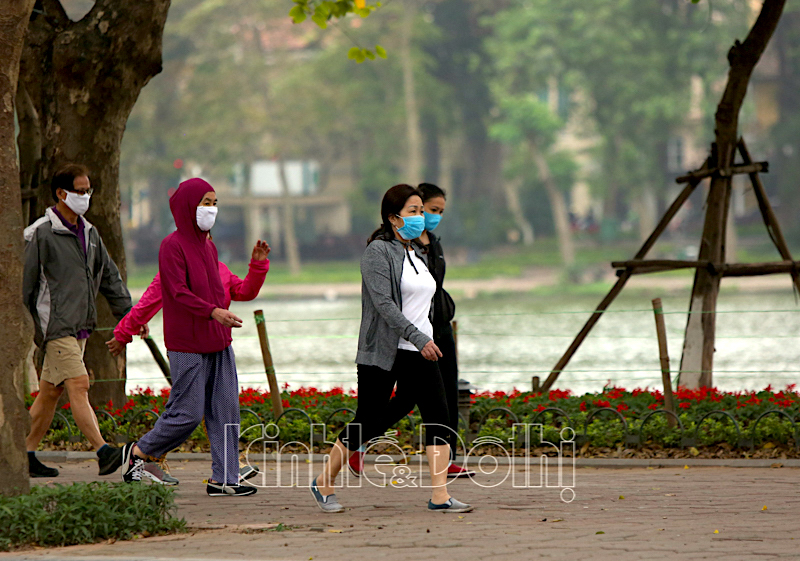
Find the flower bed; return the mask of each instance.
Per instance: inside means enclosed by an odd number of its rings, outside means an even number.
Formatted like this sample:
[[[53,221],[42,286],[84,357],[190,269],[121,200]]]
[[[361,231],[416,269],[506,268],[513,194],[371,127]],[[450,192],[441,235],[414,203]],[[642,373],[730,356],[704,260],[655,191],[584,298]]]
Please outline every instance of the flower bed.
[[[578,454],[584,456],[684,457],[690,456],[800,457],[796,447],[796,424],[800,415],[800,395],[792,384],[779,392],[769,386],[760,392],[722,392],[714,388],[688,389],[680,388],[674,393],[677,422],[670,426],[669,415],[664,412],[664,395],[657,390],[605,387],[601,393],[575,396],[568,390],[553,390],[545,394],[528,392],[483,392],[473,395],[469,419],[462,419],[461,434],[468,441],[481,437],[494,437],[506,442],[521,435],[513,428],[515,423],[542,424],[532,432],[530,443],[541,447],[542,440],[557,444],[564,438],[575,441]],[[278,422],[281,442],[309,442],[311,423],[325,425],[329,435],[335,435],[351,417],[357,405],[356,392],[335,388],[323,392],[312,387],[292,390],[285,384],[281,397],[286,413]],[[149,429],[164,408],[169,396],[169,388],[156,392],[148,388],[136,390],[121,407],[109,402],[98,410],[101,431],[110,442],[135,439]],[[274,422],[269,393],[248,387],[240,393],[243,439],[250,441],[264,437],[256,425]],[[85,449],[88,445],[82,441],[68,411],[62,411],[42,446],[49,449]],[[400,445],[408,450],[416,447],[414,432],[421,422],[418,413],[412,413],[395,427]],[[181,451],[208,451],[207,438],[201,425]],[[575,431],[562,431],[567,426]]]

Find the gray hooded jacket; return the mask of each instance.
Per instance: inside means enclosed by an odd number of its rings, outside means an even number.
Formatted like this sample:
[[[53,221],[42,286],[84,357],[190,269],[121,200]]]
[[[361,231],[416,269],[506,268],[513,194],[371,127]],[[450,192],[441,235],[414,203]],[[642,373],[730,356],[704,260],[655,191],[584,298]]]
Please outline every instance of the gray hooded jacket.
[[[35,342],[41,348],[47,341],[68,336],[76,336],[81,330],[92,331],[96,326],[96,298],[98,291],[105,296],[115,317],[120,320],[131,308],[131,297],[114,262],[110,257],[96,229],[82,217],[86,244],[85,256],[78,237],[67,229],[52,209],[48,208],[44,216],[25,229],[24,236],[26,241],[23,286],[23,300],[33,316],[35,327]]]
[[[394,363],[400,339],[406,339],[420,351],[431,339],[410,322],[402,313],[401,280],[405,251],[403,245],[395,239],[389,241],[378,239],[368,245],[361,259],[362,289],[362,312],[356,364],[376,366],[384,370],[390,371]]]

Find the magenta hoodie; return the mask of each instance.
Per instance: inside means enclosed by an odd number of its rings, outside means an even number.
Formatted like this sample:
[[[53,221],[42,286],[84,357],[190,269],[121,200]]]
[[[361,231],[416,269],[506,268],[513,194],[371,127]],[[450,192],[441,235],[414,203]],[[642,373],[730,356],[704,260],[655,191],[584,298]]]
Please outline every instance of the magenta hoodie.
[[[158,273],[131,311],[123,317],[114,329],[114,335],[117,341],[123,344],[129,344],[140,331],[162,308],[162,292],[160,275]],[[224,289],[226,293],[226,308],[232,301],[249,301],[256,298],[263,284],[270,265],[269,259],[258,261],[251,259],[247,276],[243,279],[232,273],[224,263],[219,262],[219,271]]]
[[[214,353],[225,349],[232,343],[231,331],[210,317],[214,308],[226,308],[226,299],[219,272],[217,249],[207,238],[207,233],[200,230],[196,222],[196,209],[206,193],[215,191],[210,184],[198,177],[183,181],[169,200],[170,207],[177,229],[163,240],[159,252],[159,272],[162,288],[164,336],[166,348],[170,351],[192,353]]]

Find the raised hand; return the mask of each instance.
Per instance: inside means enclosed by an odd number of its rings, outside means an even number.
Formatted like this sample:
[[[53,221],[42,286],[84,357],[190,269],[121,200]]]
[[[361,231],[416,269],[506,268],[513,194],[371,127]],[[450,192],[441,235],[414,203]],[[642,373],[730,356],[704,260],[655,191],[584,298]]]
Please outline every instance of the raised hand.
[[[253,249],[252,256],[252,260],[262,261],[267,259],[271,249],[267,242],[259,239]]]

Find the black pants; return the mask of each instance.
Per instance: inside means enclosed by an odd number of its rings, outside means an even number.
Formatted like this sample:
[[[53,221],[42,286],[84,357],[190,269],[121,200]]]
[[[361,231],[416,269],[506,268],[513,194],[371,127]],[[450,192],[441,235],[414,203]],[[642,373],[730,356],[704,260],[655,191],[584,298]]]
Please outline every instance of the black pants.
[[[390,417],[389,401],[401,400],[395,405],[405,404],[404,414],[409,412],[415,405],[419,408],[423,421],[427,426],[425,439],[426,445],[442,444],[449,442],[448,433],[449,416],[444,387],[437,363],[424,359],[419,352],[399,349],[392,370],[387,371],[374,366],[358,365],[358,404],[355,417],[340,433],[339,438],[350,451],[355,451],[364,443],[373,438],[383,435],[387,429],[394,425],[398,419]],[[395,384],[397,384],[395,399],[391,398]]]
[[[459,447],[458,432],[458,368],[455,345],[452,330],[448,329],[435,335],[433,340],[443,355],[437,362],[443,383],[445,399],[448,411],[448,418],[446,425],[449,429],[446,440],[450,446],[451,460],[454,460]],[[391,401],[388,408],[389,428],[397,423],[413,409],[414,403],[398,393]]]

